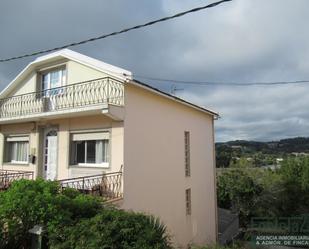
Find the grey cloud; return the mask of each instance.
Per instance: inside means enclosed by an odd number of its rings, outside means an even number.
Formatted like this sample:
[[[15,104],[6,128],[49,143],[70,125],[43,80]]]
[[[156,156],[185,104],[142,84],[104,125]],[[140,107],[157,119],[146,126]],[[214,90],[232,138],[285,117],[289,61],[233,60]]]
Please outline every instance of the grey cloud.
[[[162,78],[171,78],[201,81],[269,81],[303,79],[309,79],[309,32],[307,28],[309,13],[309,2],[305,0],[237,0],[206,11],[186,16],[182,18],[118,36],[73,48],[74,50],[133,71],[136,75],[147,75]],[[148,1],[107,1],[93,0],[89,1],[73,0],[62,1],[58,0],[50,1],[32,0],[24,1],[13,0],[0,2],[0,58],[8,57],[36,50],[43,49],[117,30],[200,5],[204,5],[205,1],[174,0]],[[219,112],[222,118],[216,122],[216,136],[218,141],[234,139],[250,139],[269,140],[293,136],[309,136],[309,99],[306,95],[309,89],[309,85],[265,87],[227,87],[209,86],[201,88],[184,85],[180,85],[185,91],[176,92],[183,97]],[[35,58],[26,59],[0,64],[0,89],[10,82],[25,65]],[[169,91],[172,83],[148,81],[157,87]]]

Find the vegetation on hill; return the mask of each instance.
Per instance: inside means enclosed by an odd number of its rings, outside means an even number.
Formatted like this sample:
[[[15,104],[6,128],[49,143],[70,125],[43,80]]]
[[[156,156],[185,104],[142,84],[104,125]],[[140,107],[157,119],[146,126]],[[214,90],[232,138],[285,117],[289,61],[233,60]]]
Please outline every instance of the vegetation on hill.
[[[232,168],[223,171],[218,174],[217,188],[218,194],[218,203],[219,207],[230,209],[234,211],[240,215],[240,220],[243,227],[245,227],[249,224],[251,217],[290,217],[307,214],[309,213],[309,157],[292,157],[282,162],[281,168],[276,170],[261,170],[258,168],[247,166]]]
[[[224,168],[229,167],[233,164],[237,164],[239,159],[246,158],[249,163],[256,167],[266,166],[271,165],[277,165],[277,158],[285,158],[289,156],[294,156],[300,153],[304,154],[309,153],[309,138],[301,137],[296,137],[298,138],[284,139],[277,141],[265,142],[249,141],[241,140],[231,141],[223,143],[216,143],[216,155],[217,167],[221,167]]]
[[[217,146],[226,145],[230,147],[234,146],[235,147],[239,146],[243,148],[245,150],[249,152],[261,152],[269,154],[280,153],[304,152],[309,152],[309,138],[307,137],[297,137],[295,138],[284,139],[277,141],[263,142],[251,141],[241,140],[231,141],[223,143],[217,143]]]

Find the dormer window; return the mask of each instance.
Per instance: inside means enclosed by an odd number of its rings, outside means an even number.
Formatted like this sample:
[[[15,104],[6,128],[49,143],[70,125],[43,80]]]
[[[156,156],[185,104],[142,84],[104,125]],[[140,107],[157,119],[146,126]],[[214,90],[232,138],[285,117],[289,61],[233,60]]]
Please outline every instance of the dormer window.
[[[46,91],[53,88],[57,88],[62,86],[65,85],[66,77],[66,72],[65,68],[59,68],[55,69],[45,72],[42,73],[42,90],[45,91],[49,92],[51,91]]]

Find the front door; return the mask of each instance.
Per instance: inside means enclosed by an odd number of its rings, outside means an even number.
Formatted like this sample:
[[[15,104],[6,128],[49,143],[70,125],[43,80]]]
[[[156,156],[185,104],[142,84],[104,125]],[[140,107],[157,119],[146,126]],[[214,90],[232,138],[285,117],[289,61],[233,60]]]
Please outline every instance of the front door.
[[[44,174],[44,178],[48,180],[54,180],[56,179],[57,171],[57,149],[58,145],[57,138],[57,130],[53,129],[49,129],[45,131],[44,151],[44,168],[43,170]]]

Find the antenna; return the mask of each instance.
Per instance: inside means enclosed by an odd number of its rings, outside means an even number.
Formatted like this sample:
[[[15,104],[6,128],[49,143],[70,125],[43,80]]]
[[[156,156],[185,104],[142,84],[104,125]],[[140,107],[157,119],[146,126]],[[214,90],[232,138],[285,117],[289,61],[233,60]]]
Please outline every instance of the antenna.
[[[172,95],[176,95],[176,92],[178,91],[182,91],[185,89],[181,88],[177,88],[177,87],[174,83],[171,87],[171,93]]]

